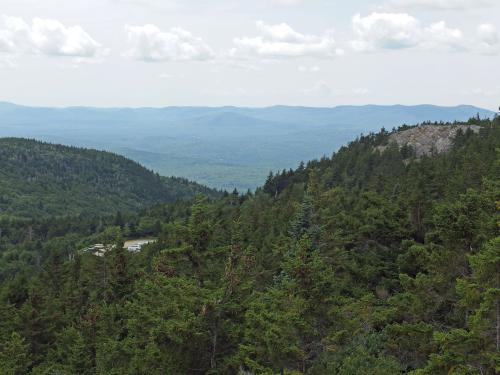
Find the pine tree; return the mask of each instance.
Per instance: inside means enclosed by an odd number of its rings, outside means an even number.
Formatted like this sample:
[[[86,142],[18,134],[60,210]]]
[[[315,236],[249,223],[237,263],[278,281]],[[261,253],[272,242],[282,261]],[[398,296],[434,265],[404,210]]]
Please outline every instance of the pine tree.
[[[30,358],[30,346],[23,337],[20,336],[17,332],[13,332],[10,339],[0,344],[0,373],[7,375],[19,375],[28,373],[32,362]]]

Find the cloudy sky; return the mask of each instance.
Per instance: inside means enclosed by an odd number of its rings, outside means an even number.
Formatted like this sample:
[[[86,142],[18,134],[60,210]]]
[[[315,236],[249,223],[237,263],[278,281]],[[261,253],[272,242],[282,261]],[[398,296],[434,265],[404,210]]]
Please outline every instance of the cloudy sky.
[[[263,106],[279,104],[317,106],[333,106],[343,104],[416,104],[427,103],[444,105],[469,104],[495,109],[500,105],[500,0],[492,0],[139,0],[0,0],[0,100],[32,105],[68,106],[73,105],[114,106],[220,105]]]

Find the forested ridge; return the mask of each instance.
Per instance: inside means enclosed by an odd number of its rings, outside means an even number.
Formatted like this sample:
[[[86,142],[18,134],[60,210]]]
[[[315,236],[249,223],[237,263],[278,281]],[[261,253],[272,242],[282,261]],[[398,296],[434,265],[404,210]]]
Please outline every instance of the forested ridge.
[[[429,105],[407,106],[396,105],[392,106],[344,106],[324,108],[276,106],[264,108],[222,107],[111,108],[73,107],[66,108],[30,107],[0,102],[0,136],[31,137],[41,140],[116,152],[141,164],[163,175],[172,175],[185,177],[211,187],[231,191],[235,188],[242,191],[253,190],[262,185],[268,171],[294,167],[302,160],[309,160],[334,151],[363,132],[378,131],[382,125],[389,128],[405,123],[414,124],[428,120],[466,120],[477,113],[482,117],[490,117],[494,115],[492,111],[472,106],[441,107]]]
[[[489,120],[471,119],[468,124],[481,126],[478,132],[459,131],[449,152],[417,157],[414,149],[389,143],[390,131],[362,136],[332,155],[269,176],[263,188],[242,195],[235,191],[220,198],[197,196],[193,201],[154,205],[136,214],[128,212],[98,216],[82,213],[77,216],[22,219],[4,214],[0,222],[0,374],[373,374],[479,374],[497,374],[500,370],[500,213],[500,119]],[[135,253],[126,252],[122,245],[127,238],[157,237],[158,241]],[[97,242],[118,245],[99,258],[80,249]]]
[[[109,214],[119,211],[134,211],[156,203],[166,203],[181,199],[188,199],[199,193],[217,195],[214,191],[192,182],[179,178],[169,178],[161,177],[138,164],[121,156],[107,152],[65,146],[18,138],[0,138],[0,215],[24,217],[34,217],[42,215],[72,215],[83,213]]]

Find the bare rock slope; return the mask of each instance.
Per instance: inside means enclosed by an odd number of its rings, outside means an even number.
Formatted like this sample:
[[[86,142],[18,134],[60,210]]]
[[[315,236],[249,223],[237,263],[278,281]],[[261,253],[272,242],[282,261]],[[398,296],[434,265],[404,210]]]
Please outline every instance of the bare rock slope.
[[[480,126],[474,125],[424,125],[413,128],[392,134],[389,139],[389,143],[395,143],[400,147],[407,145],[412,147],[415,151],[417,157],[419,157],[433,153],[443,153],[448,151],[452,145],[453,141],[459,130],[464,132],[470,129],[474,132],[479,132]],[[388,146],[381,146],[378,150],[382,151]]]

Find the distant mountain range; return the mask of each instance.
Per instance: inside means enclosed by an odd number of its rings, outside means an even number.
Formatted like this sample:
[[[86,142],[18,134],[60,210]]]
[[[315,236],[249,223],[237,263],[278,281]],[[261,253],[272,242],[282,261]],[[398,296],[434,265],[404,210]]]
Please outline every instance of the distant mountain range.
[[[261,185],[269,171],[295,167],[301,160],[308,160],[330,154],[343,144],[356,138],[359,134],[377,131],[383,127],[389,129],[404,124],[414,124],[426,121],[463,121],[473,116],[491,117],[495,112],[472,106],[441,107],[429,105],[409,106],[342,106],[331,108],[317,108],[278,106],[262,108],[216,107],[114,108],[71,107],[61,108],[27,107],[9,103],[0,103],[0,137],[24,137],[82,147],[88,147],[115,152],[132,159],[164,175],[185,177],[212,187],[244,190]]]

